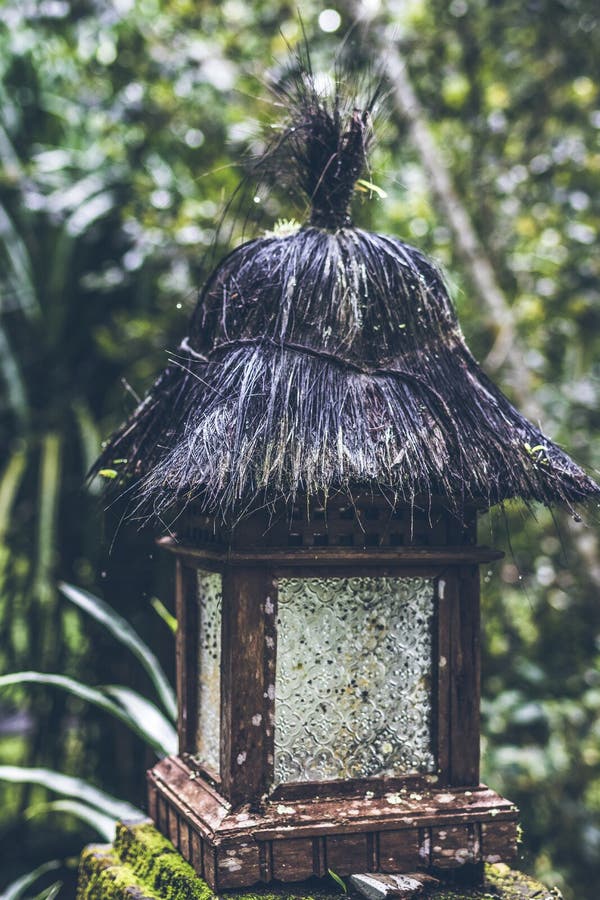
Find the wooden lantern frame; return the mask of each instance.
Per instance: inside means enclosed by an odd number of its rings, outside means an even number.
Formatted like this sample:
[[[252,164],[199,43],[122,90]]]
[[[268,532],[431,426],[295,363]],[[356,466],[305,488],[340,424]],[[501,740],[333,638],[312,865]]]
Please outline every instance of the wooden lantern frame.
[[[150,815],[214,890],[272,881],[299,881],[332,870],[341,875],[362,872],[459,871],[477,881],[484,861],[512,861],[516,852],[517,809],[479,781],[480,699],[480,614],[479,565],[501,558],[502,553],[476,546],[476,510],[461,525],[441,507],[416,512],[407,506],[392,514],[382,501],[370,499],[352,507],[332,501],[322,515],[318,509],[310,519],[298,508],[288,521],[275,523],[262,512],[249,517],[230,535],[217,529],[212,520],[191,510],[185,513],[179,540],[161,539],[158,543],[176,556],[177,672],[179,755],[162,761],[148,773]],[[424,577],[435,581],[432,663],[432,749],[437,762],[436,775],[377,776],[361,779],[283,784],[273,787],[275,699],[273,690],[277,647],[277,585],[279,577]],[[199,624],[197,569],[221,573],[223,596],[221,658],[220,773],[212,772],[194,760],[198,716]],[[253,724],[258,710],[262,727]]]

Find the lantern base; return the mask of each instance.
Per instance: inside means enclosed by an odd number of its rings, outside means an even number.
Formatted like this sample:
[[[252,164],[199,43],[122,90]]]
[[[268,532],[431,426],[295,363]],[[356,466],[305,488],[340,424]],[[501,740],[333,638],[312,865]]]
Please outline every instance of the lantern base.
[[[514,805],[486,787],[402,788],[374,797],[370,791],[354,797],[321,797],[279,800],[266,798],[258,812],[246,806],[234,809],[211,784],[178,757],[169,757],[148,772],[150,814],[160,829],[214,890],[250,886],[257,883],[302,881],[314,876],[325,876],[329,869],[342,876],[364,872],[413,872],[417,870],[454,877],[460,873],[473,883],[481,880],[482,863],[512,862],[516,856],[518,810]]]
[[[81,855],[77,892],[77,900],[174,900],[217,900],[217,897],[174,848],[171,842],[158,833],[150,821],[137,824],[118,824],[114,844],[88,846]],[[501,864],[486,864],[483,883],[480,887],[468,890],[469,900],[489,900],[491,895],[498,900],[556,900],[560,895],[556,889],[547,888],[532,878]],[[339,887],[329,876],[319,883],[311,882],[292,885],[269,885],[269,900],[310,900],[317,897],[321,900],[339,900],[343,897]],[[458,886],[439,885],[427,889],[428,900],[465,900],[465,890]],[[235,900],[256,900],[260,896],[255,889],[228,895]],[[362,896],[354,892],[354,886],[349,879],[347,900],[365,900]]]

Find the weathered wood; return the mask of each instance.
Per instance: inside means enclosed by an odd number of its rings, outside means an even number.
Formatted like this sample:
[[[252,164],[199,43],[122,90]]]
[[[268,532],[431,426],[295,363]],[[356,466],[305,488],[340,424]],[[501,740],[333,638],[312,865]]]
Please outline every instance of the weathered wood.
[[[312,877],[314,872],[313,838],[293,838],[285,840],[272,841],[272,878],[279,881],[302,880]]]
[[[174,846],[178,849],[180,844],[179,833],[179,826],[180,818],[175,807],[169,805],[167,813],[167,834]]]
[[[290,800],[284,805],[275,800],[267,800],[257,809],[233,808],[224,797],[191,770],[177,756],[160,761],[148,774],[149,780],[169,802],[178,804],[191,822],[208,836],[217,832],[224,836],[250,830],[266,839],[277,839],[283,835],[312,836],[358,832],[398,830],[474,821],[515,821],[518,814],[515,806],[485,786],[474,788],[446,788],[417,792],[403,790],[387,794],[379,798],[367,796],[349,799],[327,798],[312,800]]]
[[[181,818],[179,820],[179,838],[178,849],[184,858],[189,861],[191,852],[190,845],[190,829],[189,825],[185,819]]]
[[[480,744],[480,621],[479,572],[476,567],[463,567],[460,572],[460,581],[448,581],[449,598],[450,667],[449,676],[450,693],[449,710],[449,785],[476,786],[479,782]]]
[[[357,868],[410,873],[419,868],[476,870],[484,855],[508,858],[515,848],[517,810],[485,786],[475,789],[432,790],[427,793],[391,794],[381,798],[332,799],[317,801],[294,801],[287,805],[266,801],[260,810],[232,809],[213,787],[193,775],[180,759],[162,760],[149,774],[149,790],[158,794],[159,823],[177,841],[183,853],[188,852],[195,869],[217,890],[271,880],[292,881],[326,874],[329,867],[343,875],[355,872]]]
[[[144,823],[118,826],[119,841],[113,846],[91,846],[84,852],[80,874],[79,889],[87,897],[105,897],[104,887],[113,889],[116,875],[119,883],[117,893],[120,898],[171,896],[173,900],[191,897],[205,897],[212,894],[197,876],[177,863],[176,855],[168,852],[164,841],[159,838],[159,833]],[[505,866],[488,866],[484,881],[477,889],[466,891],[456,884],[463,884],[463,873],[467,867],[452,872],[450,878],[443,877],[435,881],[422,871],[402,873],[406,876],[427,884],[427,896],[439,900],[460,900],[466,896],[486,900],[492,897],[513,900],[518,896],[522,900],[556,900],[558,893]],[[247,889],[243,892],[246,896],[291,898],[317,894],[325,900],[342,900],[342,895],[329,879],[320,885],[276,884],[257,889]],[[215,896],[224,897],[224,892],[218,889]],[[131,861],[135,859],[135,872]]]
[[[221,708],[221,773],[224,796],[235,806],[244,803],[257,804],[267,791],[272,780],[274,703],[275,695],[273,649],[268,645],[275,640],[276,605],[277,601],[276,588],[273,577],[263,571],[238,569],[226,572],[223,582],[223,622]]]
[[[176,564],[176,613],[178,624],[176,636],[176,678],[178,702],[178,729],[180,753],[188,752],[193,753],[196,749],[196,733],[198,717],[198,670],[199,624],[198,596],[196,568],[191,567],[178,557]]]
[[[431,829],[431,862],[434,867],[440,869],[457,868],[467,864],[479,863],[481,856],[480,825],[467,824],[469,825],[447,826]]]
[[[203,865],[203,877],[206,881],[213,889],[217,889],[218,885],[217,853],[215,848],[203,839],[202,843]]]
[[[442,574],[436,581],[437,600],[435,607],[433,626],[432,655],[432,739],[438,770],[439,786],[448,785],[450,774],[450,667],[451,651],[449,597],[456,594],[455,584],[457,577],[455,570],[451,570]],[[448,588],[449,583],[453,585],[454,590]]]
[[[148,816],[157,824],[158,818],[157,804],[158,802],[158,791],[153,783],[148,782],[147,801]]]
[[[420,862],[419,849],[419,837],[417,829],[405,828],[401,830],[393,830],[381,832],[379,836],[379,869],[383,872],[405,872],[417,868]]]
[[[201,877],[204,877],[204,873],[203,850],[204,844],[198,832],[190,826],[190,863]]]
[[[509,864],[517,859],[517,832],[510,822],[499,821],[495,820],[482,823],[481,828],[482,858],[484,862],[491,863],[505,862]]]
[[[404,505],[393,506],[382,497],[376,497],[371,494],[354,494],[352,501],[340,494],[336,497],[323,497],[321,503],[313,500],[309,505],[301,501],[291,507],[287,504],[279,504],[278,508],[256,509],[237,522],[234,528],[227,528],[221,521],[202,512],[193,503],[186,506],[177,520],[177,539],[184,545],[220,551],[296,547],[344,547],[359,550],[378,547],[427,546],[440,547],[452,544],[463,545],[475,542],[475,507],[463,511],[464,524],[458,522],[447,510],[443,502],[426,498],[416,500],[414,506]]]
[[[331,546],[290,549],[263,549],[238,551],[186,546],[171,538],[163,537],[158,540],[158,545],[184,559],[202,561],[202,565],[212,562],[221,566],[262,566],[266,563],[277,565],[304,566],[308,563],[318,566],[328,566],[336,563],[351,568],[356,565],[409,564],[431,563],[439,565],[488,562],[502,558],[504,553],[486,547],[466,546],[371,548],[343,548]]]
[[[441,779],[435,774],[428,775],[410,774],[401,776],[374,776],[366,778],[351,778],[344,780],[312,781],[300,782],[279,785],[269,793],[269,799],[273,801],[334,799],[335,798],[364,798],[365,794],[377,799],[396,791],[428,791],[433,787],[441,786]]]
[[[366,833],[357,833],[359,834],[333,835],[326,838],[326,855],[327,867],[338,874],[345,875],[354,871],[369,868],[368,842]]]
[[[249,883],[257,883],[261,877],[259,846],[250,835],[243,835],[234,840],[230,840],[220,845],[216,857],[216,868],[215,877],[220,889],[231,889],[244,886]]]
[[[203,836],[212,834],[222,824],[231,809],[224,798],[216,792],[210,784],[196,776],[195,772],[187,767],[183,761],[176,757],[170,757],[157,764],[153,769],[148,771],[149,795],[156,791],[158,798],[158,815],[155,820],[160,830],[163,830],[163,808],[165,799],[181,810],[190,822]]]
[[[204,534],[202,546],[186,546],[165,538],[159,543],[177,556],[177,676],[181,757],[162,760],[149,774],[149,807],[161,828],[214,889],[236,888],[259,882],[301,880],[333,870],[345,876],[359,871],[398,874],[427,870],[478,871],[484,858],[509,860],[515,846],[517,812],[513,805],[479,783],[479,563],[499,558],[503,554],[475,546],[475,518],[463,528],[438,509],[411,514],[361,502],[360,523],[354,509],[314,510],[310,522],[303,511],[293,511],[290,522],[265,521],[265,533],[255,530],[260,516],[242,526],[230,548],[202,517],[189,520],[189,534]],[[432,748],[437,764],[437,772],[427,775],[388,776],[272,786],[274,757],[277,577],[424,577],[436,580],[436,598],[432,638]],[[194,760],[198,714],[199,616],[196,573],[199,566],[223,575],[220,777],[200,767]],[[285,528],[301,530],[302,546],[284,546]]]

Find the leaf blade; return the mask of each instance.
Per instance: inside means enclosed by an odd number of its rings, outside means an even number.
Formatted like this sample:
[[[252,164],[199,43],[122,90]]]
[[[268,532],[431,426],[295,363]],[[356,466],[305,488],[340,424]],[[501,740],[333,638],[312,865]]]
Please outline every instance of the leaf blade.
[[[177,712],[177,705],[174,692],[156,656],[127,621],[121,616],[106,602],[86,591],[62,581],[58,586],[64,596],[106,628],[108,632],[133,653],[147,672],[157,692],[159,699],[172,722],[176,722]]]
[[[41,865],[35,869],[19,877],[5,888],[1,895],[2,900],[20,900],[24,895],[26,890],[40,878],[47,873],[55,870],[59,868],[62,863],[58,860],[51,860]]]
[[[64,799],[41,804],[28,811],[28,818],[48,812],[65,812],[89,824],[108,842],[112,842],[115,835],[115,821],[101,811],[85,803],[70,799]]]
[[[12,783],[20,783],[37,784],[49,790],[62,796],[78,799],[114,818],[115,820],[142,821],[146,819],[145,814],[138,808],[113,796],[81,779],[48,769],[37,767],[32,768],[10,765],[0,765],[0,780],[8,781]]]
[[[156,751],[159,756],[169,755],[177,751],[177,738],[175,730],[157,707],[132,689],[116,686],[106,689],[92,687],[74,679],[62,675],[32,671],[23,671],[0,676],[0,688],[33,683],[57,687],[73,695],[102,709],[120,720],[138,735]],[[108,695],[110,691],[120,702],[116,703]]]

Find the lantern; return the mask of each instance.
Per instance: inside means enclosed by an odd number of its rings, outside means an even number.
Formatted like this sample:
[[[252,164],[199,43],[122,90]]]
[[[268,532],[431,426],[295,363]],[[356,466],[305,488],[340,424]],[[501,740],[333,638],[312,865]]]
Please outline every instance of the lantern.
[[[460,871],[466,880],[478,881],[484,861],[511,861],[516,849],[517,809],[479,780],[479,566],[502,555],[476,543],[477,512],[510,498],[571,505],[599,492],[594,482],[516,410],[486,377],[467,349],[442,280],[430,261],[398,239],[355,229],[348,214],[355,185],[366,169],[376,97],[363,107],[322,97],[306,72],[283,95],[291,120],[267,159],[284,181],[290,172],[311,202],[310,222],[302,227],[288,223],[235,249],[210,276],[201,294],[188,336],[148,396],[104,452],[99,467],[124,457],[138,507],[160,518],[169,507],[178,511],[161,546],[175,556],[180,755],[161,761],[148,773],[150,816],[214,889],[273,881],[296,881],[327,873]]]

